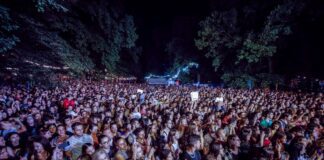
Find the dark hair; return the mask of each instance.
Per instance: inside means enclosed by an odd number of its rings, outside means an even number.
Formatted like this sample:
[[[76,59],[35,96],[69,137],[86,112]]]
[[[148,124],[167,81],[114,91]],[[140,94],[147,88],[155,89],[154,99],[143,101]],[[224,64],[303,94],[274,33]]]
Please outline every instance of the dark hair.
[[[247,136],[251,133],[251,129],[247,127],[243,127],[240,134],[239,133],[240,139],[245,140]]]
[[[193,147],[200,139],[201,138],[197,135],[192,135],[191,137],[190,135],[188,142],[188,146]]]
[[[44,149],[45,150],[49,153],[51,153],[51,147],[50,142],[46,139],[40,136],[33,136],[35,137],[31,137],[30,139],[33,145],[34,142],[42,144],[42,145]],[[34,146],[33,149],[34,151]]]
[[[109,137],[105,135],[100,135],[98,138],[99,143],[102,143],[102,139],[104,138],[108,138],[109,140]]]
[[[285,113],[281,115],[280,119],[284,119],[289,117],[289,114],[287,113]]]
[[[273,130],[275,125],[279,125],[280,128],[280,122],[278,121],[274,121],[271,126],[271,130],[272,128]]]
[[[90,143],[86,143],[82,145],[82,155],[87,155],[86,150],[93,145]]]
[[[70,115],[68,115],[64,117],[64,121],[66,119],[72,119],[72,116]]]
[[[168,149],[162,149],[160,153],[161,158],[163,159],[167,159],[168,155],[172,152]]]
[[[138,135],[141,131],[143,131],[145,132],[146,131],[142,128],[138,128],[134,130],[134,133],[137,137]]]
[[[91,124],[89,127],[89,132],[91,132],[94,128],[95,127],[99,127],[95,124]]]
[[[277,144],[277,140],[279,140],[285,137],[287,135],[283,132],[281,131],[277,131],[279,132],[276,132],[274,136],[272,138],[272,143],[276,145]]]
[[[10,137],[16,134],[17,135],[20,137],[20,135],[16,132],[10,132],[12,133],[8,133],[4,138],[6,140],[6,144],[7,146],[11,146],[12,148],[12,144],[10,140]]]
[[[73,130],[78,126],[83,126],[83,124],[79,122],[77,122],[72,125]]]
[[[66,128],[65,125],[61,124],[60,124],[56,126],[56,128],[63,127],[65,129]]]
[[[303,128],[299,126],[296,126],[292,128],[291,127],[290,132],[297,132],[304,131],[304,129]]]
[[[317,126],[318,128],[318,125],[314,123],[312,123],[307,126],[307,131],[308,133],[312,133]]]
[[[294,160],[298,158],[301,154],[301,152],[303,148],[303,144],[301,143],[294,143],[291,147],[290,152],[291,153],[289,153],[291,157],[289,158],[293,160]]]
[[[222,147],[219,147],[223,145],[220,143],[215,143],[215,142],[211,144],[210,147],[210,153],[212,153],[214,155],[218,155],[220,152],[220,148]]]
[[[234,134],[231,135],[229,135],[227,139],[230,140],[231,140],[236,137],[238,136]]]

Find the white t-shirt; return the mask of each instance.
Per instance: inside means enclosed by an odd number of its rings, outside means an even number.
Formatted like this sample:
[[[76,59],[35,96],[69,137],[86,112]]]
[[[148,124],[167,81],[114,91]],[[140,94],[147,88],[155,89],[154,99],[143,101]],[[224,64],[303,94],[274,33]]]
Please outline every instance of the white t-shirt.
[[[89,143],[93,144],[93,140],[91,136],[87,134],[83,134],[83,135],[79,137],[74,135],[67,139],[67,142],[69,142],[69,145],[65,148],[63,149],[66,151],[71,151],[72,153],[72,158],[73,160],[78,158],[82,153],[82,147],[85,143]]]

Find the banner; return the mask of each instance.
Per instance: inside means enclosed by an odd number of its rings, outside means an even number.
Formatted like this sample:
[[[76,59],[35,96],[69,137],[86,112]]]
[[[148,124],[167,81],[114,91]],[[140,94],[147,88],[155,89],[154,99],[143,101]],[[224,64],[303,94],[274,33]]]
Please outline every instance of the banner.
[[[190,93],[191,97],[192,102],[193,101],[197,101],[199,98],[199,93],[197,90],[196,92],[192,92]]]
[[[140,89],[137,89],[137,93],[138,93],[142,94],[144,91]]]
[[[216,97],[215,101],[218,102],[223,102],[224,101],[223,97]]]

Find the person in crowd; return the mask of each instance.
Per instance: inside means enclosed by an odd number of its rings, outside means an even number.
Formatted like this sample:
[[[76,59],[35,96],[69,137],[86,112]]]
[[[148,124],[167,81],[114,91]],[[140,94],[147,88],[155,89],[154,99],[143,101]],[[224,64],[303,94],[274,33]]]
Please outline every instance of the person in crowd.
[[[240,150],[240,146],[241,142],[238,136],[236,135],[229,135],[227,141],[227,147],[225,151],[225,156],[227,159],[236,160],[240,158],[241,151]]]
[[[93,141],[91,136],[87,134],[84,134],[84,128],[82,124],[78,122],[75,122],[72,127],[74,132],[74,134],[66,140],[67,145],[64,148],[64,150],[70,153],[73,160],[77,159],[81,154],[82,152],[82,146],[87,143],[93,144]]]
[[[323,94],[307,93],[288,91],[275,91],[259,89],[246,90],[229,88],[225,89],[206,87],[182,86],[152,86],[144,84],[137,84],[111,83],[106,81],[80,80],[66,80],[61,82],[61,87],[51,88],[36,86],[28,89],[21,86],[0,86],[0,159],[39,160],[105,160],[109,159],[124,160],[199,160],[203,159],[212,160],[243,160],[248,159],[257,160],[261,159],[272,160],[322,160],[323,156],[324,139],[323,135],[324,111],[324,99]],[[199,91],[199,100],[191,101],[190,95],[192,91]]]
[[[43,137],[32,137],[32,142],[33,146],[32,150],[33,148],[32,154],[30,159],[33,160],[50,160],[51,158],[51,150],[50,145],[48,141],[48,140]]]
[[[200,148],[201,146],[200,137],[196,135],[192,135],[194,136],[189,137],[189,141],[187,147],[182,156],[180,159],[187,160],[201,160]]]
[[[91,156],[95,153],[95,149],[93,145],[89,143],[87,143],[83,145],[82,148],[82,152],[81,156],[78,157],[78,160],[91,160]]]
[[[57,128],[57,133],[56,131],[55,135],[51,141],[51,146],[53,147],[57,147],[63,144],[69,137],[66,133],[67,132],[65,126],[63,125],[58,125]]]
[[[106,157],[111,158],[113,156],[113,152],[111,147],[112,147],[113,140],[107,136],[106,135],[102,135],[98,137],[99,141],[99,146],[100,146],[99,148],[106,153]]]

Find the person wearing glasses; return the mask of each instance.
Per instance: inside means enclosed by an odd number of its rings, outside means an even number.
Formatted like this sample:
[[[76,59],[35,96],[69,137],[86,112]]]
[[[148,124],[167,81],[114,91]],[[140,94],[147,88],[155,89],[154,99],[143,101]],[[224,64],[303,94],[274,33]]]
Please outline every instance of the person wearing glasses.
[[[129,148],[125,139],[123,138],[119,138],[116,142],[116,152],[114,157],[117,159],[127,159],[131,156],[128,155],[130,154],[129,152]]]
[[[111,140],[108,136],[102,135],[100,136],[99,137],[99,149],[105,152],[103,153],[106,153],[106,157],[111,158],[113,156],[111,148],[112,146],[112,138]]]

